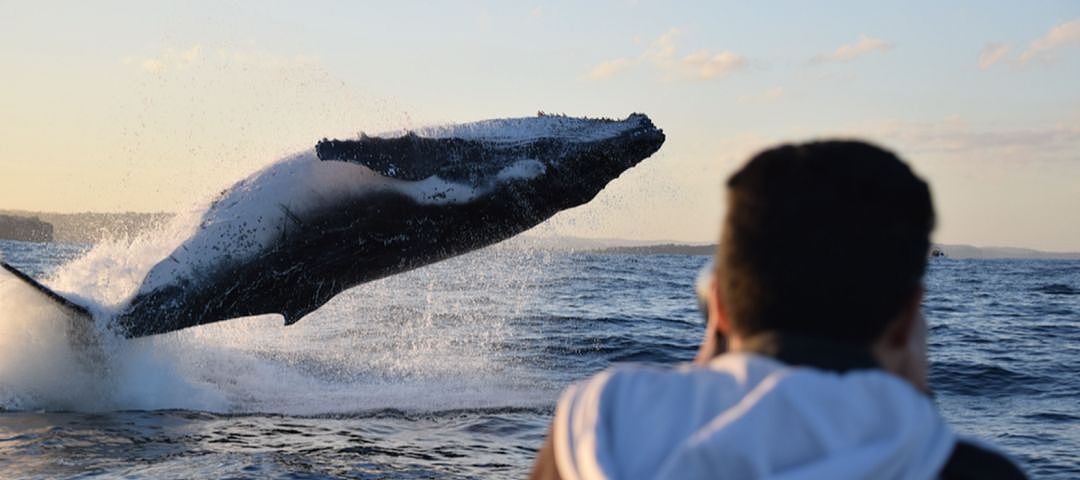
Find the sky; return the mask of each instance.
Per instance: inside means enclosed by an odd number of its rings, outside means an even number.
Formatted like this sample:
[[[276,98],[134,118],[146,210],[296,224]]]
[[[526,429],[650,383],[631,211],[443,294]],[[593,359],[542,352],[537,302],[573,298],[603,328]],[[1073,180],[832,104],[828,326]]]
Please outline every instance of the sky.
[[[538,229],[539,234],[693,242],[713,242],[723,213],[722,182],[754,152],[777,143],[832,137],[864,138],[894,150],[931,184],[939,216],[935,242],[1080,252],[1080,1],[1005,2],[962,1],[854,2],[593,1],[537,2],[255,2],[16,2],[0,0],[0,208],[50,212],[187,211],[254,170],[327,137],[345,137],[434,124],[551,113],[622,118],[633,112],[646,112],[669,138],[660,152],[614,181],[591,204],[560,214]]]

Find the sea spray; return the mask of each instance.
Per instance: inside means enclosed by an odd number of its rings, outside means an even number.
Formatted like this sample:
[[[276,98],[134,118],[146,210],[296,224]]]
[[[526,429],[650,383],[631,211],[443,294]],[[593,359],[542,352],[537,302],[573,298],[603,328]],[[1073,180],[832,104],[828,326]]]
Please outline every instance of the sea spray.
[[[50,287],[68,296],[84,299],[106,316],[114,314],[116,309],[133,294],[152,267],[166,257],[185,239],[191,236],[198,228],[203,211],[209,203],[208,198],[195,207],[175,215],[168,221],[135,236],[104,239],[89,248],[84,254],[58,266],[48,280]]]
[[[519,373],[524,365],[505,359],[504,347],[517,334],[506,313],[528,310],[535,301],[535,282],[551,259],[549,253],[496,247],[346,291],[303,322],[285,328],[278,316],[249,317],[143,339],[127,340],[111,335],[106,325],[98,324],[102,361],[86,363],[68,338],[69,318],[16,281],[0,281],[0,347],[0,405],[15,410],[39,409],[80,411],[186,409],[228,413],[266,412],[307,415],[343,414],[392,408],[413,411],[430,411],[544,404],[551,399],[534,393],[537,386]],[[102,314],[122,303],[152,259],[184,233],[182,215],[171,224],[137,238],[99,244],[57,268],[50,268],[45,283],[67,294],[94,301]]]
[[[92,411],[174,408],[221,410],[226,405],[215,392],[190,381],[175,368],[175,351],[160,348],[158,339],[139,342],[128,341],[112,334],[100,320],[96,323],[86,318],[73,316],[15,278],[9,276],[0,280],[0,407],[13,410]]]
[[[74,409],[92,404],[94,400],[102,397],[100,389],[107,388],[101,374],[81,362],[79,353],[71,348],[68,313],[46,300],[37,292],[24,286],[21,281],[4,272],[0,280],[0,406],[11,409],[47,408],[58,409]]]
[[[30,409],[96,411],[131,409],[183,408],[221,410],[228,407],[216,392],[188,379],[176,369],[176,350],[160,347],[171,340],[159,338],[135,343],[121,338],[112,331],[108,318],[129,297],[150,267],[197,225],[197,214],[180,214],[166,224],[135,237],[106,240],[89,248],[78,248],[82,253],[60,265],[48,265],[46,269],[33,268],[38,273],[46,273],[45,284],[88,307],[95,319],[76,317],[6,272],[0,279],[0,407],[8,409]],[[41,245],[36,251],[71,255],[72,247],[67,245]],[[11,247],[18,252],[29,247],[25,244]]]

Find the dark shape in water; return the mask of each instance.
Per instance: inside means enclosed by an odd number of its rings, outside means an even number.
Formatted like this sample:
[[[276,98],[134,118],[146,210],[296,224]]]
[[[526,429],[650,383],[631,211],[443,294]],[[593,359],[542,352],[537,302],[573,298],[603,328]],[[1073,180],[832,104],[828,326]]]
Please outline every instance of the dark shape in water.
[[[658,150],[666,137],[644,114],[634,114],[622,121],[551,116],[496,120],[444,127],[392,138],[361,137],[357,140],[322,140],[311,153],[288,158],[229,188],[204,214],[202,228],[150,271],[140,288],[113,321],[123,336],[141,337],[244,316],[280,313],[288,325],[296,322],[349,287],[439,261],[507,239],[538,224],[558,212],[590,201],[614,178]],[[287,189],[292,198],[258,197],[265,184]],[[337,182],[334,190],[311,192],[327,182]],[[264,206],[267,201],[278,203],[270,216]],[[357,185],[341,185],[355,176]],[[364,165],[349,168],[338,162]],[[299,178],[301,185],[286,183]]]

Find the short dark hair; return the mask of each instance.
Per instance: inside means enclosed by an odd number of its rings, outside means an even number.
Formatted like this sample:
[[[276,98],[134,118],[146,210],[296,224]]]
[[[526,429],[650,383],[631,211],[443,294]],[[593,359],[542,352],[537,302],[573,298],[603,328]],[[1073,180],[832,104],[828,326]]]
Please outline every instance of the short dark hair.
[[[875,341],[921,286],[935,219],[929,188],[893,153],[860,141],[819,141],[797,145],[783,145],[757,154],[728,180],[727,211],[717,258],[718,285],[732,327],[740,336],[775,331],[803,334],[865,346]]]

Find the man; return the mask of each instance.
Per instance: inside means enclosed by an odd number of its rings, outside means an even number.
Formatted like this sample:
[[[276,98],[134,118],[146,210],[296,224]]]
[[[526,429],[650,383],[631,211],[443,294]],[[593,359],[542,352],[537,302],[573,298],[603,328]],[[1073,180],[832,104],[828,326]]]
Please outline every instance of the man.
[[[935,219],[928,186],[892,153],[862,142],[832,141],[782,146],[761,152],[729,179],[726,216],[708,297],[706,334],[694,363],[669,369],[627,366],[613,368],[567,390],[560,399],[549,437],[534,466],[533,478],[740,478],[830,479],[841,478],[1023,478],[1023,474],[1003,456],[955,437],[927,394],[926,323],[921,315],[922,283]]]

